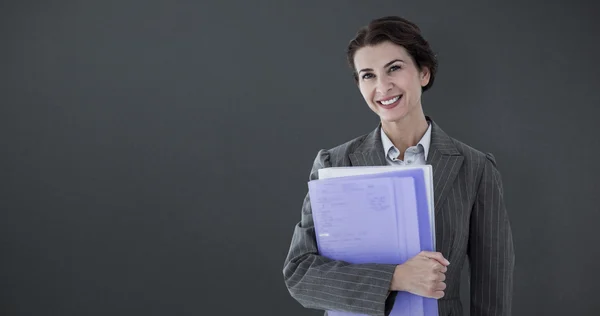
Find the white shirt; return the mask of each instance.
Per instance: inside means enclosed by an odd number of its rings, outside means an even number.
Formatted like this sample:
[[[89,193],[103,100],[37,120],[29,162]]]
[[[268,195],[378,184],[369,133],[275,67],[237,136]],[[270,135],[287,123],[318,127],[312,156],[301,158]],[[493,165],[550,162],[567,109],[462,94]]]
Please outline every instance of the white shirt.
[[[393,144],[382,128],[381,129],[381,136],[384,153],[388,165],[410,165],[414,164],[421,165],[425,165],[427,158],[431,141],[431,125],[428,121],[428,128],[423,136],[416,146],[412,146],[407,149],[404,155],[404,161],[396,158],[399,157],[400,152]]]

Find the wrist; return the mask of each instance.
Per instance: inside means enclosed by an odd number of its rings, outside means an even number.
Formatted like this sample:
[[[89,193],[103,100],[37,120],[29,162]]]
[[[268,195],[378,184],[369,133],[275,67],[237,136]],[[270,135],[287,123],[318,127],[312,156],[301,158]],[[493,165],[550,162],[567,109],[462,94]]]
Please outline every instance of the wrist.
[[[405,291],[405,287],[403,283],[404,278],[403,275],[403,268],[404,268],[401,264],[396,266],[394,271],[390,288],[393,291]]]

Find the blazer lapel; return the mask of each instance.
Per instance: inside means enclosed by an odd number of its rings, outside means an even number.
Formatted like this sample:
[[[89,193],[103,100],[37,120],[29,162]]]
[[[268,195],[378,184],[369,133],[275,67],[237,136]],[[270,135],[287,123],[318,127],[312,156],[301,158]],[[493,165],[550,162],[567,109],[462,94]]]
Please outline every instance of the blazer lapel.
[[[349,154],[349,156],[352,166],[385,166],[386,162],[380,133],[381,123],[377,128],[366,136],[362,144],[359,145],[355,151]]]
[[[441,205],[444,201],[462,165],[464,158],[459,152],[450,137],[434,122],[429,117],[428,119],[432,125],[431,143],[427,160],[427,164],[432,165],[433,172],[434,194],[434,201],[435,213],[437,214],[441,208]]]
[[[459,152],[451,139],[431,118],[427,117],[427,120],[432,124],[431,141],[427,160],[427,164],[432,165],[433,173],[434,197],[434,205],[436,214],[442,208],[438,206],[444,201],[462,165],[464,158]],[[381,122],[377,128],[366,136],[362,144],[358,146],[356,150],[348,155],[353,166],[383,166],[387,165],[382,144],[380,131]]]

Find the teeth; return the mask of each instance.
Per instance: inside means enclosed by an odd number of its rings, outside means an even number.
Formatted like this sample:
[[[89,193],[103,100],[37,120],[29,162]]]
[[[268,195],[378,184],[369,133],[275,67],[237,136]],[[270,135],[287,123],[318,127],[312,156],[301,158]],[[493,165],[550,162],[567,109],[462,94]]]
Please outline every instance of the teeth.
[[[399,99],[400,96],[398,96],[394,98],[386,101],[379,101],[384,105],[389,105],[395,102]]]

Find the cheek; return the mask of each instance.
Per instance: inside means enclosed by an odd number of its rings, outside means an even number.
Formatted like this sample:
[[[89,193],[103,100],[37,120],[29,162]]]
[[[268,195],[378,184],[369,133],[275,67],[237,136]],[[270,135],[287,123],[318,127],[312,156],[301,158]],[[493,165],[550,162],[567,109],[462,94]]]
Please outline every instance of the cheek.
[[[405,73],[400,75],[399,75],[395,78],[394,83],[399,87],[406,89],[411,87],[413,83],[413,81]]]
[[[420,92],[421,86],[419,81],[412,78],[402,77],[404,78],[398,78],[398,80],[396,80],[396,84],[407,94],[408,94],[411,99],[419,96],[415,94],[421,93]]]

